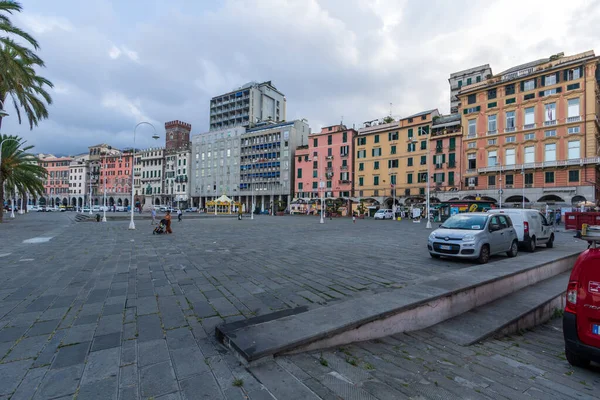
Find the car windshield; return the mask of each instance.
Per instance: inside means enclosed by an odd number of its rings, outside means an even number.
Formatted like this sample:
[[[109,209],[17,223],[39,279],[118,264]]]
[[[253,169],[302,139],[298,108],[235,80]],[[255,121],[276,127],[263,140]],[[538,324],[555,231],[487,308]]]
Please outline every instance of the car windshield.
[[[448,229],[478,230],[483,230],[485,226],[488,217],[479,215],[471,215],[466,214],[462,215],[456,215],[451,217],[441,225],[441,228]]]

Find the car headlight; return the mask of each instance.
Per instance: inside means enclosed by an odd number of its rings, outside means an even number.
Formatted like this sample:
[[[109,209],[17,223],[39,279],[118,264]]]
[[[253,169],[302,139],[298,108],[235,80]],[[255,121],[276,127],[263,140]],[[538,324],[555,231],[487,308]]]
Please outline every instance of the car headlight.
[[[475,240],[475,239],[474,235],[468,234],[464,236],[463,236],[462,240],[466,242],[470,242]]]
[[[436,238],[435,233],[432,232],[429,236],[429,240],[434,240]]]

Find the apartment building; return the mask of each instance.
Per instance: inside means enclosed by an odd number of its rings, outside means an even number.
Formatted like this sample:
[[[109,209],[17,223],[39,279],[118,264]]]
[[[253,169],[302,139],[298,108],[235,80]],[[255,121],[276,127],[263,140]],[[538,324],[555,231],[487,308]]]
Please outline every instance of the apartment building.
[[[246,131],[245,127],[239,127],[211,131],[192,136],[191,179],[191,194],[193,205],[202,208],[207,207],[207,203],[223,195],[227,196],[236,202],[240,202],[240,143],[241,137]]]
[[[320,132],[310,134],[308,138],[308,144],[296,148],[295,179],[295,198],[309,199],[321,197],[320,191],[324,192],[323,197],[343,198],[348,199],[352,196],[354,177],[353,171],[354,151],[354,138],[357,134],[357,130],[349,129],[344,125],[340,124],[322,128]],[[321,189],[320,182],[324,182]]]
[[[286,102],[285,95],[274,86],[271,81],[261,83],[251,82],[246,84],[236,90],[212,98],[210,102],[210,130],[216,130],[236,127],[240,126],[247,127],[251,127],[258,122],[271,121],[278,123],[286,120]]]
[[[134,206],[138,206],[142,205],[144,210],[148,210],[154,205],[158,205],[165,204],[165,194],[163,185],[164,179],[164,155],[165,149],[161,147],[143,149],[135,153],[135,159],[134,175],[137,174],[135,181],[138,182],[134,187]],[[145,201],[148,197],[148,202]]]
[[[102,159],[106,157],[117,157],[121,155],[121,151],[113,148],[109,145],[104,143],[88,147],[88,163],[89,173],[90,173],[88,182],[91,186],[91,191],[88,186],[88,193],[91,197],[92,205],[101,205],[103,200],[103,185],[100,184],[100,173],[102,166]],[[89,201],[85,203],[89,206]]]
[[[288,206],[294,194],[295,183],[295,156],[296,148],[307,143],[310,129],[305,120],[297,120],[278,124],[264,123],[252,129],[247,130],[241,137],[240,160],[240,190],[241,198],[246,210],[250,210],[254,199],[254,204],[263,211],[269,208],[273,209],[275,202],[280,201]]]
[[[119,206],[128,206],[130,201],[131,191],[131,174],[132,150],[117,153],[113,152],[100,158],[100,167],[99,182],[97,186],[97,192],[94,200],[95,204],[104,204],[104,198],[106,198],[106,205],[110,207]]]
[[[440,116],[433,119],[431,130],[429,152],[430,152],[431,166],[430,170],[431,178],[430,196],[442,200],[448,200],[447,196],[443,196],[444,193],[451,193],[454,198],[454,192],[459,191],[461,187],[461,169],[463,154],[462,140],[461,119],[460,114],[450,114],[452,115]]]
[[[38,205],[57,206],[66,205],[70,204],[69,175],[70,164],[74,158],[70,157],[55,156],[51,154],[41,154],[37,156],[40,160],[40,165],[47,169],[47,176],[44,185],[44,196],[38,200]]]
[[[483,65],[456,72],[451,74],[449,79],[450,89],[450,113],[454,114],[458,113],[460,103],[458,95],[461,88],[485,80],[492,75],[492,70],[488,64]]]
[[[70,203],[72,206],[80,208],[89,204],[88,200],[89,190],[89,170],[88,166],[89,162],[89,154],[85,153],[73,157],[73,159],[70,163],[69,168],[69,181]]]
[[[359,129],[355,144],[356,157],[354,161],[354,172],[356,179],[354,187],[355,197],[359,199],[369,199],[388,208],[392,208],[394,196],[397,204],[409,204],[424,201],[428,173],[429,139],[433,119],[439,117],[438,109],[421,112],[391,123],[368,126]]]
[[[571,56],[565,56],[561,53],[550,57],[514,67],[481,82],[461,87],[459,96],[462,106],[460,112],[465,133],[463,140],[466,156],[463,162],[465,189],[473,191],[473,196],[485,196],[504,203],[538,202],[575,203],[582,201],[596,201],[600,196],[598,142],[600,102],[598,59],[592,50]]]
[[[190,165],[191,157],[190,140],[191,124],[177,120],[165,122],[165,176],[164,174],[165,203],[175,207],[186,208],[190,206]]]

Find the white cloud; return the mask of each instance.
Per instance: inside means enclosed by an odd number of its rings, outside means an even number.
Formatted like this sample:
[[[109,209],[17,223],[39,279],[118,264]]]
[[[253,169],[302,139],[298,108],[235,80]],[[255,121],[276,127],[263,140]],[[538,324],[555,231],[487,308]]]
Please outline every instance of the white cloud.
[[[17,20],[22,22],[26,30],[31,31],[36,34],[42,34],[54,30],[62,30],[67,32],[71,32],[75,29],[68,19],[61,17],[57,17],[38,14],[24,13],[17,16]]]
[[[132,50],[131,50],[125,46],[118,47],[114,45],[112,45],[108,52],[109,57],[114,60],[114,59],[118,59],[121,55],[125,55],[126,56],[132,61],[137,62],[139,61],[139,57],[138,53]]]

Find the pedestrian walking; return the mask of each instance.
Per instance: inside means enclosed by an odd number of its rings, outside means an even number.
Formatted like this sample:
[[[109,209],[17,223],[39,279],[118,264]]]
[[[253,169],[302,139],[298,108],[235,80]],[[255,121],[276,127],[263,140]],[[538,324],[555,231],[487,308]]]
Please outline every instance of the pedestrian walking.
[[[356,224],[356,214],[354,213],[352,219],[354,224],[355,222]]]
[[[178,222],[181,222],[182,220],[182,213],[181,209],[178,209],[177,212]]]
[[[170,210],[169,212],[167,209],[166,214],[164,219],[166,220],[166,233],[171,234],[173,233],[171,227],[171,217]]]
[[[154,225],[156,221],[156,212],[155,208],[152,208],[151,213],[152,220],[151,221],[151,225]]]

